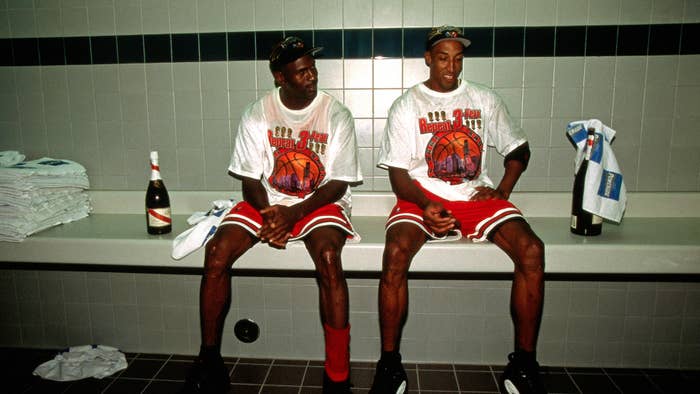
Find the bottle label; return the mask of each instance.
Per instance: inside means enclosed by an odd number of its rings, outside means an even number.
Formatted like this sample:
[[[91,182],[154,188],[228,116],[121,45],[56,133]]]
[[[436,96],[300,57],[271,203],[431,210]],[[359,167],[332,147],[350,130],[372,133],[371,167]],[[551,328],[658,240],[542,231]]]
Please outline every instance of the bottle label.
[[[577,217],[576,215],[572,215],[571,218],[571,228],[577,228]]]
[[[594,225],[603,223],[603,218],[597,215],[592,215],[591,223]]]
[[[169,207],[167,208],[152,208],[147,210],[148,216],[148,225],[152,227],[164,227],[170,225],[172,221],[171,216],[171,211]]]

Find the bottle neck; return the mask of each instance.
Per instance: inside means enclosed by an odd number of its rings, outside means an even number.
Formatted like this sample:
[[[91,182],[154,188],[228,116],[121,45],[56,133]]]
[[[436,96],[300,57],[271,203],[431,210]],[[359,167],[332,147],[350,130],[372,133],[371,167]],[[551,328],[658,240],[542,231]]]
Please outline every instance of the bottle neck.
[[[161,178],[160,169],[157,161],[151,161],[151,180],[153,181],[157,180],[161,180]]]
[[[595,139],[595,134],[590,132],[589,132],[587,136],[586,146],[585,155],[584,157],[586,161],[589,161],[591,157],[592,152]]]

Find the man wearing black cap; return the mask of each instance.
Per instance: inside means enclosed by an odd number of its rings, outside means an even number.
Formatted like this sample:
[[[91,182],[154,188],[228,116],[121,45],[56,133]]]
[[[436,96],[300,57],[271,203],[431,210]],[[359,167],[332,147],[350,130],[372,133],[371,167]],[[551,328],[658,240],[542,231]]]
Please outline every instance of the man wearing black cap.
[[[515,268],[511,296],[511,308],[515,332],[515,351],[509,355],[509,363],[500,382],[502,391],[514,394],[544,393],[535,351],[543,299],[544,245],[524,219],[521,213],[508,199],[519,177],[526,168],[530,154],[526,137],[516,121],[512,120],[501,98],[487,87],[460,79],[464,50],[470,43],[459,28],[443,26],[430,30],[426,41],[425,62],[430,69],[429,78],[408,90],[393,103],[389,113],[377,166],[388,170],[392,188],[398,200],[387,221],[383,267],[379,289],[379,302],[382,354],[377,366],[371,394],[404,393],[408,383],[399,352],[401,327],[407,315],[408,297],[407,274],[412,258],[426,242],[464,237],[476,242],[489,240],[499,246],[513,260]],[[493,146],[504,158],[505,174],[496,186],[486,174],[487,146]]]
[[[200,291],[200,317],[202,340],[199,356],[186,382],[183,393],[223,393],[229,390],[229,371],[223,362],[220,351],[224,321],[231,298],[230,266],[258,241],[283,250],[288,242],[303,241],[316,267],[319,287],[320,314],[324,329],[326,354],[323,393],[349,393],[349,352],[348,291],[341,264],[341,251],[346,241],[358,237],[349,219],[350,201],[349,185],[362,182],[358,160],[353,118],[349,110],[327,93],[317,90],[317,72],[314,56],[321,48],[309,47],[298,37],[288,37],[273,48],[269,62],[276,88],[246,108],[241,118],[228,173],[242,181],[242,201],[231,209],[206,247],[204,269]]]

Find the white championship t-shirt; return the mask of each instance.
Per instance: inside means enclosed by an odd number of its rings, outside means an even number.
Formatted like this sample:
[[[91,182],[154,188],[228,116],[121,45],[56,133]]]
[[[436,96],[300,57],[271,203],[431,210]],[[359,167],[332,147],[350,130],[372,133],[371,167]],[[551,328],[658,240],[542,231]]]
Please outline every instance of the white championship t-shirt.
[[[237,175],[260,180],[267,191],[269,203],[289,206],[297,203],[308,197],[318,188],[332,179],[352,183],[362,181],[353,119],[349,110],[327,93],[320,91],[310,105],[300,110],[290,110],[283,105],[277,88],[245,108],[235,140],[229,171]],[[337,203],[349,213],[351,205],[350,188]]]
[[[467,81],[461,81],[460,86],[451,92],[442,93],[431,90],[422,83],[413,86],[395,101],[390,109],[379,154],[378,167],[386,169],[392,167],[404,169],[427,190],[448,200],[469,200],[477,186],[494,186],[487,173],[485,165],[487,161],[487,146],[493,146],[502,155],[506,155],[527,141],[523,130],[513,121],[500,97],[492,90],[484,86]]]

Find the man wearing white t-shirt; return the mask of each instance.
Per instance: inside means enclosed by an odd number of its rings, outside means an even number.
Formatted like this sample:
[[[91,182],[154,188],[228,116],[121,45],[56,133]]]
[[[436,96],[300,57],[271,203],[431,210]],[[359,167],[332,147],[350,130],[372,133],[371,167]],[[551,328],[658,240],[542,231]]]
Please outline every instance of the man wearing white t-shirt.
[[[202,340],[199,356],[187,380],[183,393],[227,392],[229,388],[229,374],[220,354],[222,331],[231,296],[230,268],[235,261],[259,241],[275,248],[284,248],[288,242],[303,241],[315,265],[318,277],[321,320],[324,328],[326,356],[323,385],[323,393],[349,393],[349,352],[348,291],[341,264],[341,251],[346,241],[357,236],[349,219],[350,205],[350,185],[362,182],[353,119],[349,110],[327,93],[317,90],[318,79],[314,56],[321,48],[309,47],[298,37],[288,37],[273,48],[270,58],[270,68],[277,87],[245,109],[237,133],[229,171],[231,175],[242,180],[243,201],[234,206],[224,218],[216,233],[206,246],[204,270],[200,291],[200,313]]]
[[[521,174],[526,168],[530,154],[526,137],[517,123],[512,120],[503,102],[494,91],[484,86],[460,79],[464,48],[470,44],[459,28],[444,26],[430,30],[426,42],[425,62],[430,70],[429,79],[412,87],[396,100],[390,109],[377,166],[388,170],[392,188],[398,200],[387,221],[385,246],[379,296],[382,355],[378,363],[371,394],[403,393],[408,383],[399,352],[401,328],[407,314],[408,297],[407,274],[411,260],[427,241],[453,238],[464,236],[476,242],[489,240],[499,246],[513,260],[515,268],[511,296],[511,308],[515,332],[515,351],[509,355],[509,363],[501,380],[501,390],[510,393],[544,393],[535,351],[543,300],[544,246],[517,209],[508,199]],[[487,146],[493,146],[504,158],[505,174],[496,186],[487,174]]]

